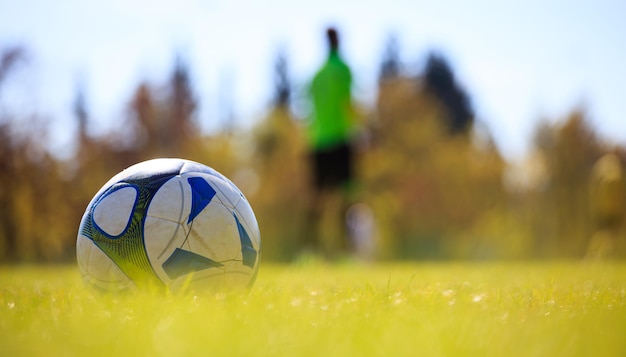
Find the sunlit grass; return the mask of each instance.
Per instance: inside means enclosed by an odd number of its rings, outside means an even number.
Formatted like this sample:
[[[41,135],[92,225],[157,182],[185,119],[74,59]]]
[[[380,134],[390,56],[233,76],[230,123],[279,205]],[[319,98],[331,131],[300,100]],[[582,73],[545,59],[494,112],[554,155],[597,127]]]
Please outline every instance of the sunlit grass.
[[[464,263],[382,264],[378,265],[309,263],[297,265],[263,264],[256,284],[247,295],[206,294],[177,296],[152,292],[122,295],[101,294],[84,287],[75,266],[44,266],[0,267],[0,356],[114,355],[211,356],[422,356],[454,355],[499,356],[626,356],[626,263],[597,264],[576,262],[552,263]]]

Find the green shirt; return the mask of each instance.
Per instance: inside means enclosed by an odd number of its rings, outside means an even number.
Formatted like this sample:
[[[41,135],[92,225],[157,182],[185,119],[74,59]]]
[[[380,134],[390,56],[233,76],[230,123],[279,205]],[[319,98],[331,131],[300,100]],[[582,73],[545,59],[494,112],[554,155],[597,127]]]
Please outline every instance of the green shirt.
[[[327,61],[315,76],[310,87],[310,92],[312,99],[313,109],[309,131],[309,138],[314,149],[328,148],[348,141],[352,130],[351,88],[352,76],[349,68],[342,60],[336,51],[332,51]]]

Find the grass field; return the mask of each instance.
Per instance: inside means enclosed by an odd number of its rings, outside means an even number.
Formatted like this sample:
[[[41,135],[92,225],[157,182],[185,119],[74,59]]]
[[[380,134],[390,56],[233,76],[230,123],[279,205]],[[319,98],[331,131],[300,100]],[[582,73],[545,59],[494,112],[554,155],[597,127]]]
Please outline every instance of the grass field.
[[[263,264],[256,284],[248,294],[238,295],[209,294],[176,296],[147,292],[115,296],[98,293],[84,287],[75,266],[0,266],[0,355],[9,356],[366,356],[626,356],[626,263],[543,262],[517,263],[405,263],[373,265],[308,263],[297,265]]]

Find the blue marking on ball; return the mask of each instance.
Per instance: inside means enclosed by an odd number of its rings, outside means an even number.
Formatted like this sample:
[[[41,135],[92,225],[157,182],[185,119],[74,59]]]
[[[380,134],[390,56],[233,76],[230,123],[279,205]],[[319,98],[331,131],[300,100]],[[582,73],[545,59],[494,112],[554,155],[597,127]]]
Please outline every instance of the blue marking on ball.
[[[187,223],[188,224],[209,204],[217,192],[211,187],[207,181],[200,177],[192,177],[187,179],[191,187],[192,195],[192,202],[191,211]]]

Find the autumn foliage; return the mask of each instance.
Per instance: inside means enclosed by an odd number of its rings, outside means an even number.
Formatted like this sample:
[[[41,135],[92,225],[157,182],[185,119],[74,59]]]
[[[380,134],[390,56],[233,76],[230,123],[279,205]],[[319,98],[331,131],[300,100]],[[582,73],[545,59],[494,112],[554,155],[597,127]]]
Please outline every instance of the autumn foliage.
[[[575,109],[565,117],[545,119],[536,130],[533,148],[525,163],[508,163],[502,158],[488,130],[473,110],[469,90],[458,83],[443,54],[428,54],[425,67],[418,74],[406,75],[392,50],[383,56],[376,103],[359,103],[358,178],[354,200],[371,211],[368,232],[370,248],[363,257],[369,259],[476,259],[554,257],[624,256],[626,191],[624,177],[625,147],[605,143],[591,127],[584,109]],[[26,117],[4,110],[0,111],[0,262],[73,260],[76,234],[81,216],[91,197],[111,176],[133,163],[156,157],[181,157],[205,163],[230,177],[247,196],[255,210],[261,229],[264,259],[288,261],[297,258],[306,228],[306,215],[311,198],[307,149],[304,137],[304,120],[293,113],[286,59],[280,55],[276,70],[276,97],[268,113],[260,116],[252,128],[225,127],[220,132],[202,133],[196,116],[199,103],[186,61],[177,58],[165,84],[139,83],[126,104],[125,126],[95,137],[86,130],[90,119],[81,93],[77,93],[75,112],[78,125],[75,155],[60,159],[45,146],[46,122],[36,114]],[[4,51],[0,80],[9,74],[20,52],[12,48]],[[612,164],[597,164],[608,153]]]

